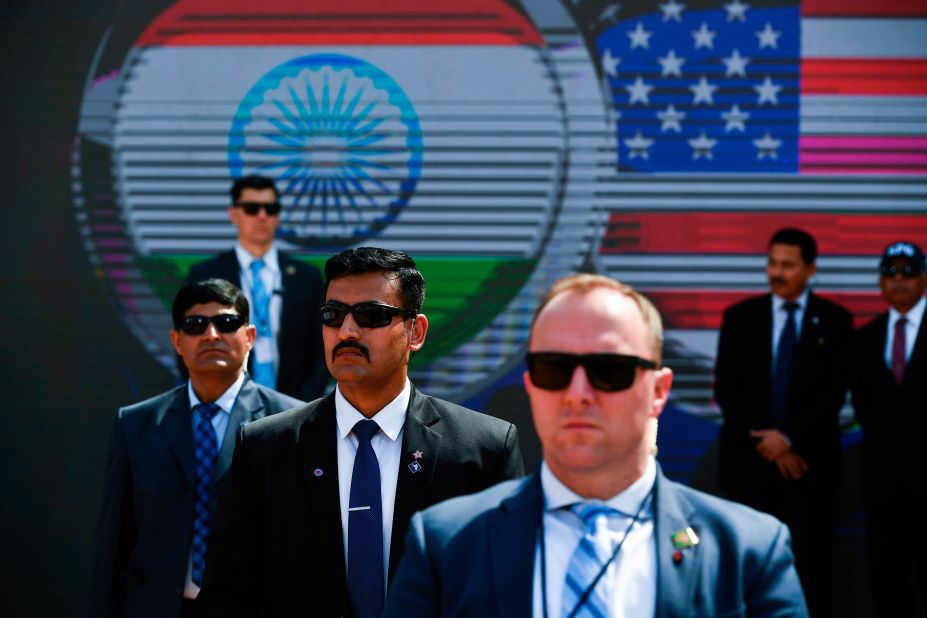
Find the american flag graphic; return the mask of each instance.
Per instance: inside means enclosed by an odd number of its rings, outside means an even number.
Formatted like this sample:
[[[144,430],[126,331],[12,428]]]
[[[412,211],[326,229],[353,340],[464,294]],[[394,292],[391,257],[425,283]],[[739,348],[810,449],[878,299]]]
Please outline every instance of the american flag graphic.
[[[876,287],[878,256],[886,245],[897,238],[927,243],[927,3],[904,0],[871,3],[860,0],[807,0],[803,2],[659,0],[587,7],[587,13],[595,13],[597,53],[616,119],[616,178],[602,198],[610,214],[598,251],[600,269],[645,291],[661,309],[668,327],[668,361],[677,371],[676,402],[711,413],[711,374],[721,313],[730,304],[767,290],[764,267],[766,241],[776,229],[789,225],[807,228],[819,241],[818,273],[813,282],[816,291],[852,309],[859,325],[885,308]]]

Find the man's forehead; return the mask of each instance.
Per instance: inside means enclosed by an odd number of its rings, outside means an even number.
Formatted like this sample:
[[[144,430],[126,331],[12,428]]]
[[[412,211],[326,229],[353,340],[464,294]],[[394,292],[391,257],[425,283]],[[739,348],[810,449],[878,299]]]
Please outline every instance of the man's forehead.
[[[646,332],[646,326],[637,304],[629,297],[615,288],[597,287],[587,290],[568,290],[552,298],[538,316],[531,334],[532,344],[546,345],[550,343],[569,344],[579,347],[596,344],[607,347],[632,337],[636,331]]]
[[[349,297],[353,302],[383,302],[394,299],[398,294],[398,279],[394,273],[385,271],[375,271],[363,273],[343,275],[330,280],[326,294],[326,300],[342,300]]]
[[[184,313],[185,317],[192,315],[203,315],[207,316],[216,315],[224,313],[238,314],[233,305],[226,305],[213,301],[208,303],[199,303],[192,306]]]

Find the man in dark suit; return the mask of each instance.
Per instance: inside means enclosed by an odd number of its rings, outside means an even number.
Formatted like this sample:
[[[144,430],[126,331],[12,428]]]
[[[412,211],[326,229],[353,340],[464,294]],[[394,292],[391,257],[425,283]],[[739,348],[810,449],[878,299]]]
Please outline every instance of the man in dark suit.
[[[664,478],[654,458],[657,419],[668,399],[672,370],[661,366],[662,328],[659,315],[649,301],[628,286],[598,275],[580,274],[561,279],[540,303],[532,326],[524,381],[544,456],[540,471],[527,479],[504,483],[479,494],[453,499],[413,516],[406,542],[407,549],[388,598],[387,618],[577,616],[806,616],[806,610],[790,552],[788,529],[768,515],[687,488]]]
[[[213,506],[216,482],[229,468],[238,429],[254,420],[300,405],[302,402],[253,383],[242,370],[256,331],[249,321],[249,305],[242,292],[223,279],[183,285],[174,299],[172,311],[174,329],[170,334],[174,347],[189,370],[189,381],[165,393],[119,410],[114,426],[106,468],[103,504],[99,521],[92,573],[89,615],[93,618],[139,617],[164,618],[193,616],[193,602],[201,584],[205,539]]]
[[[816,242],[807,232],[790,227],[775,232],[768,246],[767,276],[772,293],[743,301],[725,310],[719,341],[715,377],[715,396],[725,419],[720,433],[719,484],[729,498],[777,516],[790,527],[794,543],[796,563],[812,615],[827,615],[830,592],[829,554],[832,531],[832,498],[839,468],[839,412],[846,399],[848,349],[853,319],[845,309],[814,294],[807,285],[816,269]]]
[[[196,281],[211,278],[225,279],[239,286],[248,298],[257,330],[254,349],[249,358],[248,372],[256,382],[294,397],[309,401],[322,395],[328,378],[323,359],[318,309],[323,299],[321,276],[317,269],[278,250],[274,240],[281,208],[278,192],[272,180],[261,176],[251,175],[236,180],[231,190],[232,205],[228,209],[229,218],[237,229],[237,242],[232,250],[220,253],[209,260],[192,265],[187,281]]]
[[[250,616],[333,616],[380,617],[387,585],[403,550],[402,542],[412,512],[447,498],[476,491],[523,474],[515,426],[418,392],[407,378],[409,356],[424,345],[429,322],[421,311],[425,282],[409,255],[396,251],[368,247],[343,251],[326,262],[326,301],[321,310],[326,362],[338,385],[329,397],[244,428],[226,483],[222,488],[210,539],[205,585],[198,601],[198,617],[232,618]]]
[[[886,249],[881,259],[879,286],[890,309],[855,332],[852,360],[851,390],[856,416],[863,430],[863,486],[866,545],[875,616],[927,616],[927,555],[923,550],[922,532],[927,529],[927,494],[924,490],[927,465],[923,452],[923,439],[927,432],[927,328],[924,324],[927,283],[927,267],[922,249],[910,242],[895,242]]]

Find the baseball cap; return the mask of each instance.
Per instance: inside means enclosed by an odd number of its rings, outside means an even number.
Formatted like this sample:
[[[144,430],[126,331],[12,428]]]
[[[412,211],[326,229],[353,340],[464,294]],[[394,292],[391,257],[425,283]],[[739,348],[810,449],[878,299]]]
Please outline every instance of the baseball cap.
[[[921,248],[913,243],[906,241],[899,241],[891,244],[884,250],[880,263],[880,269],[890,266],[895,259],[902,258],[906,260],[915,270],[917,275],[926,268],[925,255]]]

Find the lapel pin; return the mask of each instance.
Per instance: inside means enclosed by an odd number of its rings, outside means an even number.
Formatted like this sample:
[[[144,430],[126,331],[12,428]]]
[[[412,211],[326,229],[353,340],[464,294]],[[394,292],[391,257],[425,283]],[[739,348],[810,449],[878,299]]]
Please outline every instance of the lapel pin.
[[[285,270],[285,274],[288,275],[294,275],[296,272],[296,267],[293,265],[288,265]]]
[[[811,320],[812,324],[817,325],[820,323],[820,319],[819,317],[815,315],[816,316],[812,316]]]
[[[408,467],[409,469],[413,474],[418,472],[422,469],[422,465],[420,464],[418,460],[415,460],[409,464]]]
[[[417,450],[412,453],[413,458],[416,460],[420,459],[423,457],[423,453],[421,450]]]
[[[314,476],[319,477],[323,476],[324,472],[322,468],[317,468],[313,470],[313,472]]]
[[[674,547],[673,559],[677,564],[681,562],[683,558],[682,550],[684,550],[698,545],[699,539],[695,532],[690,526],[685,529],[674,533],[670,537]]]

